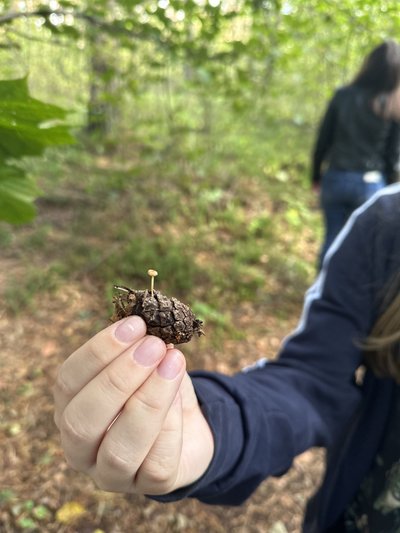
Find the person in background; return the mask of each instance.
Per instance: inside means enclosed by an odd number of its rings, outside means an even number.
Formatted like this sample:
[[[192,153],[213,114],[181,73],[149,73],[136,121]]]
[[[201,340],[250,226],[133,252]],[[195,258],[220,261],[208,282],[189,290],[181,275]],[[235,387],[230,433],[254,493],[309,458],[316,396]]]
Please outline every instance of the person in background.
[[[377,191],[386,185],[397,181],[397,175],[400,151],[400,45],[390,39],[376,47],[365,59],[362,67],[352,82],[336,91],[328,106],[319,128],[312,157],[312,181],[314,189],[320,192],[320,201],[325,223],[325,235],[319,258],[320,268],[327,250],[345,223],[352,211],[373,195]]]
[[[400,530],[400,184],[394,184],[383,189],[354,212],[327,253],[322,270],[305,297],[303,313],[297,329],[285,339],[277,359],[255,363],[251,368],[233,375],[201,370],[186,373],[183,352],[146,333],[146,325],[138,316],[131,316],[109,326],[82,345],[61,365],[54,389],[55,417],[66,459],[73,468],[90,476],[102,490],[142,494],[164,502],[192,497],[208,504],[241,505],[267,476],[281,476],[289,469],[295,456],[314,446],[326,447],[327,464],[323,483],[307,508],[303,531],[307,533],[359,532],[387,533]]]

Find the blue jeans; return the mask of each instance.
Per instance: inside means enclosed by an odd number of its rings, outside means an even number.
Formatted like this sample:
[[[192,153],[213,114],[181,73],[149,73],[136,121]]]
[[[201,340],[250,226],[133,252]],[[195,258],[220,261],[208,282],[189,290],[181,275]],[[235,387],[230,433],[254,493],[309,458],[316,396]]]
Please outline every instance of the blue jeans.
[[[353,211],[367,200],[376,192],[381,189],[386,185],[386,181],[383,175],[377,172],[368,172],[370,173],[329,169],[322,177],[320,200],[325,222],[325,237],[320,254],[320,266],[325,255],[329,247],[346,222]]]

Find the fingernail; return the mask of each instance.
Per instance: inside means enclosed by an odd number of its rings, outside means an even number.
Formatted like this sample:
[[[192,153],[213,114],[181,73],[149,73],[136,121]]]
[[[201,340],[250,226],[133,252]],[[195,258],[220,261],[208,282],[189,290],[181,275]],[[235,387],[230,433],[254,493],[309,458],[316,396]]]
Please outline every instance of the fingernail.
[[[144,339],[144,340],[133,353],[133,357],[137,363],[145,367],[153,366],[164,354],[166,350],[165,345],[162,340],[156,337],[150,336]]]
[[[139,337],[141,333],[141,322],[142,322],[140,318],[136,316],[129,317],[119,325],[115,331],[115,337],[121,342],[125,343],[129,343],[133,341]]]
[[[165,379],[170,380],[174,379],[181,371],[184,364],[183,357],[177,352],[168,351],[166,356],[160,364],[157,369],[160,376]]]

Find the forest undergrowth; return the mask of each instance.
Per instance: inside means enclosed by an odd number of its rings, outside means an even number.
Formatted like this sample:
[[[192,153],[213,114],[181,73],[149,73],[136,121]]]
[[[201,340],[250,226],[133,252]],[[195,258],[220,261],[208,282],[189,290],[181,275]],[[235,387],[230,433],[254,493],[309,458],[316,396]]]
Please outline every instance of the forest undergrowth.
[[[0,441],[5,444],[0,459],[0,530],[9,533],[19,531],[38,531],[64,533],[196,532],[211,531],[298,533],[306,500],[314,490],[322,471],[322,453],[313,449],[299,457],[286,477],[266,481],[244,505],[237,508],[209,507],[192,500],[166,505],[135,496],[114,495],[99,491],[88,479],[70,470],[65,463],[52,417],[51,389],[58,364],[87,338],[109,323],[113,284],[124,284],[140,290],[148,285],[147,268],[158,270],[157,288],[188,303],[205,323],[205,336],[184,346],[189,369],[202,368],[233,373],[263,357],[275,358],[283,338],[296,326],[304,293],[315,274],[315,261],[320,235],[320,220],[313,196],[303,184],[297,168],[266,168],[262,175],[236,173],[234,160],[217,170],[180,157],[179,149],[162,154],[127,139],[113,154],[84,152],[76,146],[65,152],[54,150],[42,162],[32,162],[31,170],[37,177],[43,192],[38,204],[38,218],[30,224],[15,228],[0,225],[0,291],[5,304],[0,316],[2,347],[0,387]]]

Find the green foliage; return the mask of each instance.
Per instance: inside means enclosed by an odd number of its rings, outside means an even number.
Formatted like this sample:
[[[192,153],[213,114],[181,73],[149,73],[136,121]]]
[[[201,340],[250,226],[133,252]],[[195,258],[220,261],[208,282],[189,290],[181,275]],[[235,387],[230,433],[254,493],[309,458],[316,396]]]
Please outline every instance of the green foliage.
[[[37,506],[33,500],[26,500],[15,504],[12,508],[12,512],[16,517],[19,528],[23,531],[37,531],[41,529],[40,522],[47,520],[51,517],[51,512],[45,505],[39,504]]]
[[[219,326],[224,327],[228,325],[230,320],[227,313],[223,313],[217,310],[217,309],[206,303],[198,301],[196,301],[192,304],[192,308],[197,317],[204,321],[208,323],[213,323]]]
[[[63,151],[52,149],[43,157],[30,160],[30,179],[19,162],[9,158],[2,179],[12,203],[4,208],[15,220],[34,216],[33,199],[38,193],[36,182],[45,193],[42,221],[19,239],[27,257],[47,253],[48,267],[56,273],[49,283],[29,282],[36,278],[34,265],[20,285],[12,283],[7,295],[15,309],[32,304],[39,291],[58,283],[60,278],[75,279],[87,276],[107,288],[116,282],[140,287],[147,284],[146,271],[150,266],[159,269],[158,285],[173,294],[191,295],[192,300],[205,302],[203,312],[220,325],[225,320],[212,313],[227,301],[261,301],[267,290],[274,298],[283,291],[294,298],[303,291],[315,273],[315,257],[303,252],[310,242],[314,246],[321,240],[321,220],[309,187],[309,160],[316,126],[332,90],[352,77],[366,52],[380,40],[398,35],[400,16],[396,0],[359,0],[239,1],[202,2],[182,0],[132,2],[116,0],[111,11],[107,1],[33,1],[25,5],[6,3],[0,16],[1,76],[24,79],[24,90],[12,91],[22,100],[29,98],[25,108],[19,106],[18,131],[11,128],[12,114],[7,114],[7,139],[19,159],[22,148],[39,153],[49,141],[63,142],[54,120],[65,120],[65,114],[47,116],[62,107],[74,110],[73,122],[82,131],[91,112],[110,119],[107,129],[89,138],[81,132],[82,145]],[[15,236],[0,230],[0,239],[8,253],[15,248]],[[69,237],[60,237],[53,226],[64,225],[62,213],[68,213]],[[54,107],[37,107],[39,100],[53,103]],[[27,93],[25,76],[29,70],[30,97]],[[26,146],[19,143],[22,135],[28,133]],[[50,119],[51,132],[42,127]],[[61,215],[54,225],[54,211]]]
[[[33,179],[27,175],[24,169],[18,166],[17,162],[26,156],[38,156],[43,154],[45,148],[50,145],[63,144],[72,142],[72,138],[65,127],[56,123],[65,117],[65,112],[56,106],[44,103],[30,97],[26,78],[16,80],[0,80],[0,219],[12,223],[22,223],[31,220],[35,214],[33,202],[40,191]]]
[[[230,146],[242,152],[264,149],[264,160],[281,159],[285,150],[287,162],[308,162],[308,153],[315,125],[323,110],[326,100],[336,86],[349,80],[365,53],[379,40],[398,35],[400,16],[396,0],[373,1],[347,0],[343,2],[323,0],[287,2],[256,2],[252,0],[207,2],[169,0],[161,2],[115,0],[111,11],[108,0],[98,0],[89,3],[78,0],[44,1],[18,5],[16,10],[6,1],[0,21],[0,33],[5,47],[0,50],[6,70],[15,77],[21,73],[21,59],[27,48],[31,49],[29,64],[31,84],[40,95],[75,108],[77,123],[81,127],[86,123],[94,138],[92,146],[114,149],[121,127],[139,129],[139,137],[143,138],[145,124],[152,122],[157,135],[165,132],[179,144],[190,131],[207,133],[220,127],[223,136],[236,127],[264,133],[257,143],[247,144],[248,136],[243,134],[240,146]],[[217,101],[231,107],[236,118],[228,124],[221,122],[213,107]],[[152,93],[159,95],[157,105],[148,108],[143,98]],[[186,113],[189,104],[192,113]]]
[[[0,164],[1,173],[0,182],[0,219],[14,224],[27,222],[35,216],[36,212],[33,202],[40,192],[34,181],[27,175],[24,170],[8,163]]]
[[[128,280],[134,280],[146,288],[148,284],[147,269],[155,264],[161,275],[157,279],[157,283],[179,294],[189,293],[193,288],[197,271],[196,265],[190,253],[189,243],[187,239],[177,239],[164,235],[159,237],[144,239],[139,236],[130,240],[126,245],[122,247],[121,252],[114,254],[107,262],[105,269],[116,278],[116,282],[124,284]]]
[[[10,279],[9,283],[3,292],[5,302],[9,311],[16,314],[23,310],[30,309],[34,311],[36,303],[36,297],[44,292],[50,292],[56,289],[59,284],[60,276],[60,269],[58,264],[53,264],[48,267],[46,271],[40,268],[32,267],[27,269],[24,279]]]
[[[3,504],[11,501],[15,498],[15,494],[13,490],[9,488],[5,488],[0,490],[0,504]]]
[[[229,313],[220,311],[214,306],[203,301],[196,300],[190,305],[197,318],[203,321],[208,329],[213,328],[213,338],[217,347],[222,336],[228,332],[233,338],[239,338],[239,334],[235,329]]]

